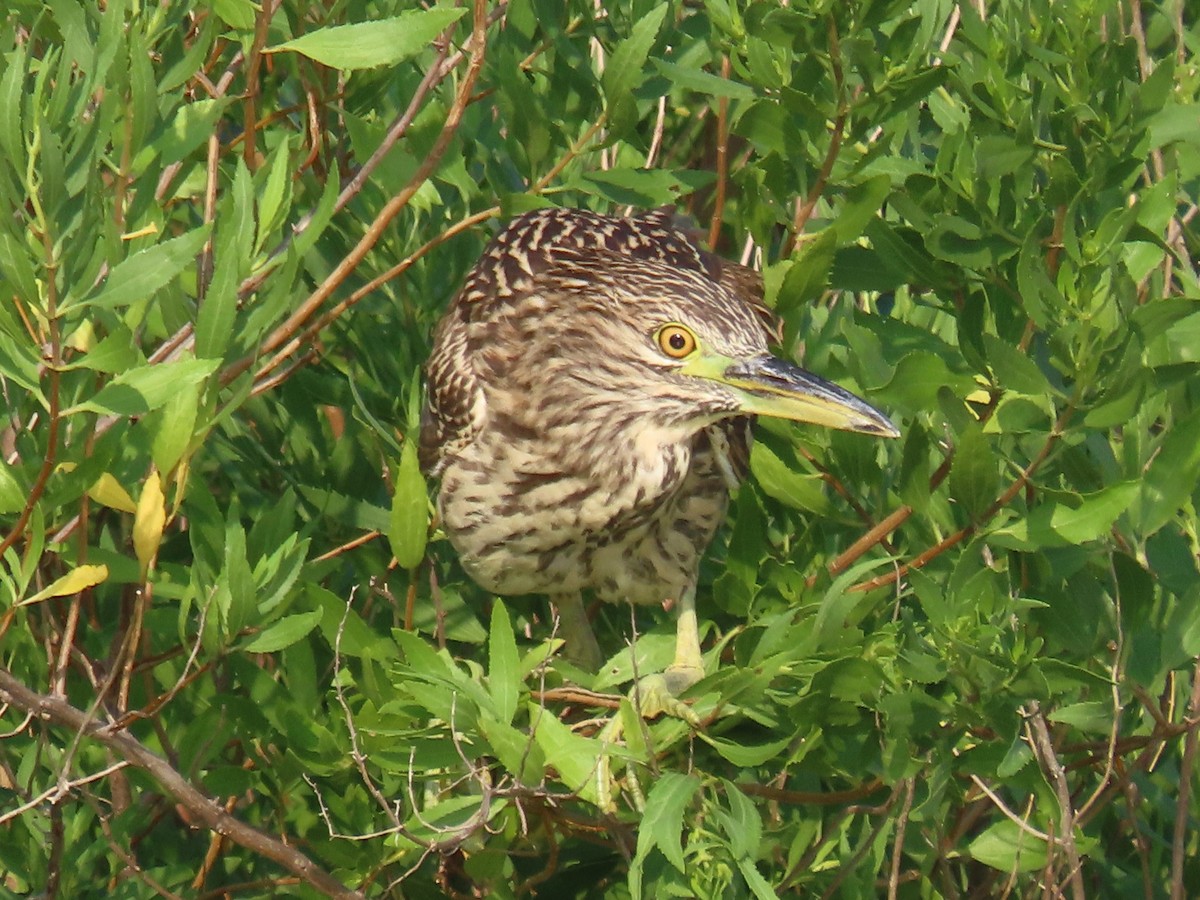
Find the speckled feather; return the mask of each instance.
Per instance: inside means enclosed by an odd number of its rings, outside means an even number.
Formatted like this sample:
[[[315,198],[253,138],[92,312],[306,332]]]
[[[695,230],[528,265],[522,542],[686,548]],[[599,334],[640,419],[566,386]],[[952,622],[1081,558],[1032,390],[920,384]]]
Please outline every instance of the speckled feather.
[[[684,322],[710,341],[749,354],[765,352],[772,322],[758,274],[701,250],[664,209],[636,218],[607,217],[575,210],[538,210],[515,219],[486,249],[435,332],[420,440],[421,461],[427,472],[442,479],[437,503],[446,531],[468,572],[485,588],[502,594],[563,593],[589,589],[605,600],[656,603],[677,597],[693,583],[701,556],[725,515],[730,485],[745,475],[750,442],[749,419],[738,415],[736,401],[717,387],[680,377],[654,345],[653,336],[664,323]]]

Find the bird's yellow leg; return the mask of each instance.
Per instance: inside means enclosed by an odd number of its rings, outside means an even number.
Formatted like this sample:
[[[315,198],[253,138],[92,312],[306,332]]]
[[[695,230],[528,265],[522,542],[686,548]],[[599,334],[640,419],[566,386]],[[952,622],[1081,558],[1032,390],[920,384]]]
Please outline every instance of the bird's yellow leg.
[[[695,588],[691,585],[679,600],[677,616],[677,636],[674,662],[662,673],[643,677],[636,684],[633,693],[633,704],[645,718],[652,718],[662,713],[683,719],[694,726],[699,724],[699,719],[687,704],[679,700],[678,696],[700,680],[704,674],[695,604]]]
[[[559,621],[558,634],[565,640],[565,653],[569,660],[589,672],[597,672],[603,664],[604,660],[587,616],[581,593],[575,592],[554,595],[551,599],[558,613]]]

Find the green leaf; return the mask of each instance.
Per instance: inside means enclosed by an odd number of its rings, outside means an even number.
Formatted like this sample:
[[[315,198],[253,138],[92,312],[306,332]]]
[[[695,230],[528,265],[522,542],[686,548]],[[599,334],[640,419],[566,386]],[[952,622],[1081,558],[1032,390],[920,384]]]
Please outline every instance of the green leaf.
[[[740,100],[754,100],[757,95],[753,88],[743,83],[706,72],[697,68],[691,68],[681,65],[656,59],[651,61],[659,73],[671,81],[675,88],[712,96]]]
[[[215,360],[182,359],[158,364],[148,364],[118,375],[93,397],[64,411],[64,415],[85,411],[123,416],[141,415],[166,405],[182,388],[201,382],[214,372],[218,364]]]
[[[878,175],[851,187],[847,192],[840,208],[830,227],[836,235],[839,246],[858,240],[869,222],[876,218],[878,211],[891,191],[891,178],[886,175]]]
[[[499,719],[503,724],[510,724],[517,708],[519,693],[519,664],[515,638],[505,605],[498,598],[493,605],[490,624],[488,686]]]
[[[113,332],[104,337],[83,355],[64,366],[64,370],[71,370],[80,368],[113,374],[122,372],[144,362],[136,348],[133,336],[128,329],[118,326]]]
[[[1002,872],[1031,872],[1040,870],[1045,866],[1047,857],[1046,845],[1044,841],[1024,830],[1008,818],[1002,818],[987,829],[970,843],[968,850],[973,858],[986,865]]]
[[[180,383],[175,392],[154,416],[151,426],[153,433],[151,452],[156,466],[160,472],[169,473],[180,460],[194,436],[196,420],[199,412],[201,389],[198,383]]]
[[[724,790],[724,796],[728,806],[732,828],[727,829],[727,835],[735,857],[746,857],[753,858],[757,856],[762,833],[762,821],[759,813],[753,802],[732,782],[727,779],[721,779]]]
[[[296,643],[310,633],[319,623],[323,616],[323,610],[313,610],[313,611],[285,616],[273,623],[261,632],[242,648],[246,653],[269,653],[279,651]]]
[[[148,298],[172,281],[187,266],[193,262],[208,238],[209,226],[203,226],[179,237],[164,241],[133,254],[114,267],[98,293],[75,304],[79,306],[93,306],[108,309],[117,309]]]
[[[1041,396],[1050,390],[1047,380],[1033,360],[1015,346],[990,334],[984,334],[982,338],[988,362],[992,369],[999,386],[1005,390],[1035,396]]]
[[[1115,711],[1111,702],[1093,701],[1084,701],[1059,707],[1046,716],[1049,721],[1073,726],[1081,730],[1102,734],[1111,733]]]
[[[394,556],[401,567],[411,570],[416,568],[424,557],[428,531],[428,505],[425,481],[420,470],[415,442],[408,439],[403,445],[395,479],[395,492],[393,496],[388,528],[388,536]]]
[[[949,478],[950,495],[965,509],[972,521],[977,520],[995,499],[998,480],[997,462],[990,443],[977,422],[972,422],[959,434]]]
[[[544,714],[534,707],[530,710],[530,719],[534,724],[534,738],[544,754],[546,765],[553,767],[558,773],[559,780],[570,789],[576,792],[584,799],[594,804],[601,800],[598,788],[602,755],[606,752],[598,741],[576,735],[553,715]]]
[[[436,7],[428,10],[411,10],[389,19],[317,29],[285,43],[266,49],[270,53],[288,51],[299,53],[334,69],[351,70],[396,64],[421,52],[442,32],[468,12],[466,7],[452,8]]]
[[[1035,507],[1028,517],[1009,526],[995,530],[988,535],[988,540],[1003,547],[1028,551],[1048,547],[1059,547],[1085,543],[1100,537],[1108,532],[1117,518],[1130,504],[1140,489],[1140,482],[1123,482],[1090,494],[1080,495],[1078,503],[1072,506],[1057,500],[1049,500]]]
[[[761,744],[751,744],[738,740],[730,740],[698,731],[697,736],[712,747],[725,759],[739,767],[755,767],[760,766],[775,758],[786,749],[793,739],[791,734],[777,740]]]
[[[532,740],[530,736],[482,711],[478,720],[482,732],[500,763],[524,785],[538,785],[545,776],[546,757],[540,746]]]
[[[637,117],[633,91],[643,83],[646,59],[669,9],[669,3],[662,3],[634,23],[630,35],[615,48],[605,67],[602,84],[607,104],[608,118],[613,131],[620,135],[633,126]]]
[[[976,387],[975,381],[969,376],[953,372],[942,357],[926,351],[914,351],[901,358],[889,382],[878,390],[878,400],[902,413],[914,413],[938,408],[938,393],[944,389],[950,391],[959,402],[965,399]]]
[[[645,169],[617,168],[604,171],[589,172],[579,179],[592,190],[615,202],[647,207],[659,206],[673,202],[682,189],[683,183],[670,172],[660,169]]]
[[[647,794],[644,813],[638,836],[635,861],[644,860],[651,849],[658,848],[672,865],[681,872],[685,871],[685,863],[680,836],[684,833],[684,816],[700,786],[700,781],[696,777],[677,772],[664,772]]]
[[[291,146],[290,135],[285,135],[278,145],[272,152],[266,166],[266,177],[258,202],[258,217],[257,240],[254,248],[256,252],[261,251],[265,241],[284,221],[290,208],[292,194],[291,163],[290,152]]]
[[[1196,410],[1189,416],[1174,423],[1164,436],[1158,452],[1141,482],[1141,490],[1131,512],[1141,531],[1148,535],[1156,532],[1170,521],[1175,514],[1190,503],[1192,493],[1200,476],[1200,410]]]
[[[213,10],[217,15],[228,27],[239,30],[249,30],[254,28],[256,11],[255,4],[252,0],[212,0]]]
[[[837,245],[837,235],[834,230],[827,228],[814,235],[805,237],[789,266],[776,299],[776,310],[782,316],[818,298],[828,285]]]
[[[831,505],[825,493],[824,480],[818,475],[795,472],[763,442],[755,442],[751,456],[751,471],[756,482],[768,496],[792,508],[827,516],[831,510]]]
[[[22,484],[14,473],[13,468],[0,457],[0,514],[9,514],[19,512],[24,506],[29,495],[27,487]]]
[[[252,179],[244,161],[239,158],[230,198],[222,207],[215,238],[216,252],[213,276],[199,305],[195,326],[195,352],[197,357],[219,359],[224,357],[233,336],[238,304],[238,286],[244,271],[248,269],[254,235],[254,203]]]

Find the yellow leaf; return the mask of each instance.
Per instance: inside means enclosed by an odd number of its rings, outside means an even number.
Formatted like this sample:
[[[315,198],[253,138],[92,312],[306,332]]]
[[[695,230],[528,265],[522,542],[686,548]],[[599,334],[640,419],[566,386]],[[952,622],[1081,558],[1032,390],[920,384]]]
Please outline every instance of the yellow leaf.
[[[153,471],[143,487],[136,509],[133,532],[134,549],[141,568],[141,577],[144,579],[160,544],[166,522],[165,499],[162,489],[160,476],[157,471]]]
[[[102,582],[107,579],[109,573],[106,565],[82,565],[56,580],[47,587],[35,594],[21,601],[18,605],[28,605],[57,597],[72,595]]]
[[[129,494],[111,474],[106,472],[100,476],[88,491],[88,496],[95,501],[105,506],[122,512],[133,513],[137,512],[137,506]]]

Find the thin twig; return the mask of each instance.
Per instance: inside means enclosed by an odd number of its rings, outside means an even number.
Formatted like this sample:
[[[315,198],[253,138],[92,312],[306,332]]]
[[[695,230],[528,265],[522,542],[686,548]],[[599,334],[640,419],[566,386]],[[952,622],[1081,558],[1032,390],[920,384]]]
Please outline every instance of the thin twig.
[[[65,700],[31,690],[5,668],[0,668],[0,699],[53,724],[69,728],[99,742],[114,751],[120,758],[150,774],[167,794],[207,828],[227,836],[236,843],[278,864],[299,877],[313,888],[341,900],[365,900],[360,892],[346,887],[297,848],[235,818],[218,803],[200,791],[166,760],[125,732],[115,731],[109,726],[95,721],[85,712],[70,705]]]
[[[1043,772],[1048,779],[1058,801],[1060,812],[1058,841],[1066,853],[1069,867],[1068,878],[1074,900],[1087,900],[1083,883],[1081,861],[1075,839],[1076,818],[1064,770],[1053,747],[1045,717],[1037,701],[1031,701],[1026,716],[1026,723],[1032,748]]]
[[[1185,897],[1184,866],[1187,859],[1187,828],[1190,816],[1190,798],[1197,754],[1200,743],[1196,727],[1191,727],[1185,738],[1183,755],[1180,765],[1174,832],[1172,836],[1171,900],[1181,900]],[[1189,704],[1189,715],[1194,723],[1200,715],[1200,659],[1196,659],[1192,688]]]

